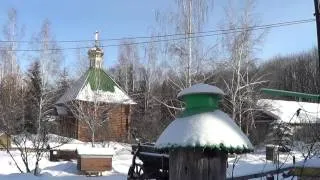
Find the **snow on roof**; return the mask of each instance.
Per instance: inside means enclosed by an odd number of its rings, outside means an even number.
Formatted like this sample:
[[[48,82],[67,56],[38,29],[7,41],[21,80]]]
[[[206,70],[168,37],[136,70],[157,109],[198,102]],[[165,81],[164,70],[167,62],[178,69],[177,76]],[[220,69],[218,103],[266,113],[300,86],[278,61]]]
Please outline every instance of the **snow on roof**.
[[[77,153],[80,155],[90,155],[107,156],[113,156],[115,152],[114,151],[113,149],[109,148],[103,148],[87,147],[82,147],[77,149]]]
[[[64,104],[73,100],[94,101],[104,102],[109,103],[132,104],[136,104],[121,88],[103,69],[90,68],[83,76],[70,86],[64,95],[58,100],[56,104]]]
[[[86,74],[83,74],[79,79],[70,85],[70,86],[62,96],[63,97],[60,97],[56,103],[57,104],[64,104],[73,100],[74,100],[81,89],[83,85],[86,80]]]
[[[92,102],[97,101],[109,103],[113,103],[130,104],[134,104],[136,103],[120,89],[116,86],[114,88],[114,92],[98,90],[92,90],[91,86],[88,82],[88,84],[82,88],[78,94],[75,99],[84,101],[88,101]]]
[[[58,115],[68,115],[68,111],[66,107],[57,105],[55,107]]]
[[[320,122],[320,104],[314,103],[312,103],[293,101],[277,100],[267,99],[260,99],[262,100],[258,100],[258,105],[264,107],[266,111],[268,111],[275,115],[277,119],[283,122],[288,123],[316,123]],[[298,117],[296,113],[298,109],[301,109]]]
[[[206,84],[200,83],[192,86],[183,90],[179,93],[177,97],[179,98],[185,95],[190,94],[215,94],[224,95],[224,92],[220,89],[218,87]]]
[[[157,141],[155,145],[158,148],[183,147],[213,147],[223,145],[228,148],[254,149],[252,145],[247,137],[229,116],[223,112],[219,110],[215,110],[214,112],[208,112],[180,118],[178,118],[171,123],[160,136]]]

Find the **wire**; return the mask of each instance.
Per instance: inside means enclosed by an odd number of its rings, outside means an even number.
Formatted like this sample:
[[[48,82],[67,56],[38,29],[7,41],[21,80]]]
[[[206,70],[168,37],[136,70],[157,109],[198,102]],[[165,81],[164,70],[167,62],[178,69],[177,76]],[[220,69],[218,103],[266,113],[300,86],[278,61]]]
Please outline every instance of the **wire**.
[[[162,39],[145,41],[135,42],[124,43],[116,44],[102,45],[99,47],[113,47],[125,45],[133,45],[144,44],[162,42],[173,41],[190,39],[197,38],[215,36],[229,34],[234,33],[243,32],[243,30],[248,31],[261,30],[265,29],[281,27],[285,26],[289,26],[298,24],[309,23],[314,21],[314,19],[306,19],[304,20],[290,21],[270,24],[258,26],[254,26],[246,28],[238,28],[221,30],[207,31],[194,33],[190,33],[194,35],[192,36],[188,36],[187,38],[186,34],[172,34],[156,36],[147,36],[123,38],[108,39],[100,40],[101,41],[111,41],[116,40],[131,39],[156,38],[171,37],[184,35],[184,36],[186,37],[183,37],[167,39]],[[7,49],[0,49],[0,50],[11,51],[24,51],[28,52],[33,51],[58,51],[62,50],[81,49],[87,49],[92,47],[87,46],[83,46],[81,47],[71,47],[63,48],[41,49],[17,49],[13,50]],[[76,41],[53,41],[56,42],[76,42],[93,41],[91,40],[80,40]],[[5,43],[8,42],[33,42],[31,41],[0,41]],[[221,32],[219,33],[212,33],[214,32]],[[45,41],[48,42],[54,42],[52,41]],[[196,34],[200,34],[201,35],[196,35]],[[212,34],[207,34],[210,33]]]
[[[246,28],[242,27],[227,29],[214,30],[204,31],[189,33],[179,33],[162,35],[148,36],[125,37],[119,38],[102,39],[98,41],[117,41],[127,39],[127,40],[140,39],[162,38],[167,37],[180,36],[184,36],[188,34],[190,35],[199,34],[213,33],[230,31],[239,30],[244,30],[256,28],[265,27],[269,28],[274,26],[285,25],[291,25],[298,24],[307,23],[315,21],[315,19],[304,19],[302,20],[298,20],[281,22],[268,24],[262,25],[251,26]],[[65,43],[84,42],[92,42],[96,40],[62,40],[60,41],[44,41],[47,42],[54,42]],[[38,41],[6,41],[2,40],[1,43],[8,43],[17,42],[21,43],[40,42]]]

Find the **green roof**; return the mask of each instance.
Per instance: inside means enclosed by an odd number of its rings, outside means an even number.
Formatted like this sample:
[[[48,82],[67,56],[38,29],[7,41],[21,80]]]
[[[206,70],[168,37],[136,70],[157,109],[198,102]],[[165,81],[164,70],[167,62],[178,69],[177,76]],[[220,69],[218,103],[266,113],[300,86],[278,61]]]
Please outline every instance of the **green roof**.
[[[56,103],[57,104],[63,104],[79,98],[78,97],[79,93],[83,92],[83,87],[87,87],[88,83],[89,83],[91,90],[94,91],[106,92],[107,93],[101,96],[109,96],[110,96],[108,102],[113,103],[110,101],[114,101],[114,103],[118,103],[120,102],[126,104],[135,104],[121,87],[102,69],[98,68],[89,68],[82,76],[69,87],[67,91]],[[104,101],[107,100],[102,97],[101,97],[101,101]],[[117,97],[117,95],[121,95],[121,97]],[[113,95],[114,93],[114,97],[110,97]]]
[[[85,75],[87,77],[86,80],[86,84],[89,83],[93,91],[94,90],[99,90],[113,92],[115,91],[114,87],[116,86],[120,88],[121,89],[115,82],[104,70],[97,68],[89,68]]]

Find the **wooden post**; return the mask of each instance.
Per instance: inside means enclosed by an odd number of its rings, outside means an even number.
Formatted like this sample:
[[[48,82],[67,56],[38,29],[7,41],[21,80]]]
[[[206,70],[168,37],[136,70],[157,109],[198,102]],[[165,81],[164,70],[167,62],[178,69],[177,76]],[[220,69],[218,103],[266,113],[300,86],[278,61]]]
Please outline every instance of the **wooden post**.
[[[185,149],[179,148],[181,149],[170,150],[169,167],[169,176],[170,180],[194,180],[198,179],[205,180],[225,180],[226,178],[227,154],[220,152],[215,152],[207,153],[200,150]]]
[[[317,36],[317,41],[318,47],[317,45],[318,55],[318,71],[320,71],[320,26],[319,15],[320,17],[319,10],[319,2],[318,0],[314,0],[314,4],[315,12],[314,14],[316,18],[316,22]]]

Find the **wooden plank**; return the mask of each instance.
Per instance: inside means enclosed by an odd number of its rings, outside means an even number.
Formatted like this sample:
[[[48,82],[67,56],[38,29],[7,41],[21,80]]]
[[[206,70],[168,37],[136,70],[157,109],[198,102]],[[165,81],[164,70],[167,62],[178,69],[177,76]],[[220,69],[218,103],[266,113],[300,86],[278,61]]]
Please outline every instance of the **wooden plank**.
[[[88,158],[80,157],[81,160],[80,161],[81,165],[79,166],[81,167],[80,170],[83,171],[108,171],[112,170],[112,158],[99,158],[101,157],[93,158],[92,157]]]
[[[175,150],[171,150],[169,156],[170,156],[169,161],[169,176],[170,180],[192,180],[196,179],[207,180],[222,180],[226,179],[226,171],[227,155],[223,153],[216,153],[215,155],[207,154],[202,151],[188,150],[179,149]]]
[[[302,168],[298,167],[294,169],[293,168],[292,175],[298,176],[309,177],[316,177],[320,178],[320,168],[314,168],[306,167]]]
[[[229,177],[225,179],[229,180],[246,180],[256,178],[265,177],[269,174],[277,174],[277,173],[279,174],[292,169],[294,167],[285,167],[287,168],[282,168],[278,170],[264,171],[266,172],[257,173],[241,176],[233,177]]]

